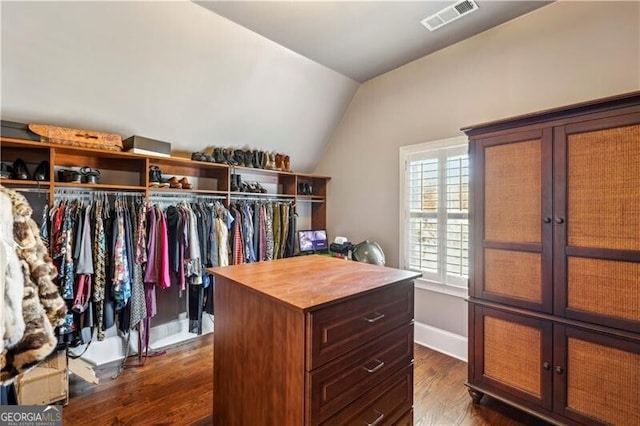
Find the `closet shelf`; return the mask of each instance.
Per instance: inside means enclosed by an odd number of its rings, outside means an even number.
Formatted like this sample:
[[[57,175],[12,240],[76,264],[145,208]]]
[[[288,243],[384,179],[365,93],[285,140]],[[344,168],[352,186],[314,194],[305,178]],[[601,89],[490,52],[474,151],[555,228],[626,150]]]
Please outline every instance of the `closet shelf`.
[[[50,186],[51,181],[45,181],[23,180],[18,180],[12,179],[0,178],[0,184],[5,185],[31,186],[48,187]]]
[[[327,199],[323,196],[314,196],[296,195],[296,197],[297,201],[304,202],[323,202]]]
[[[0,140],[3,147],[19,147],[48,148],[50,147],[50,144],[39,142],[19,139],[3,137]]]
[[[326,206],[329,177],[309,174],[196,161],[182,157],[162,157],[124,152],[103,150],[4,137],[0,137],[2,161],[11,163],[20,158],[31,167],[45,161],[50,163],[51,180],[42,182],[5,179],[0,179],[0,184],[33,192],[49,192],[51,197],[59,193],[88,192],[95,191],[140,193],[148,200],[171,194],[175,197],[194,198],[219,198],[226,203],[232,200],[284,200],[298,202],[309,210],[311,220],[307,227],[323,230],[326,226]],[[101,184],[58,182],[54,179],[57,168],[71,168],[90,167],[101,171]],[[159,167],[162,178],[187,177],[193,184],[193,189],[150,188],[149,167]],[[230,190],[232,177],[239,173],[246,180],[260,182],[273,193],[255,193],[235,192]],[[313,195],[296,195],[305,184],[313,189]],[[121,184],[103,183],[105,182],[120,182]]]
[[[56,188],[67,189],[89,190],[104,191],[114,190],[121,191],[138,191],[143,192],[147,190],[147,188],[142,186],[119,185],[115,184],[93,184],[81,183],[59,182],[55,183]]]

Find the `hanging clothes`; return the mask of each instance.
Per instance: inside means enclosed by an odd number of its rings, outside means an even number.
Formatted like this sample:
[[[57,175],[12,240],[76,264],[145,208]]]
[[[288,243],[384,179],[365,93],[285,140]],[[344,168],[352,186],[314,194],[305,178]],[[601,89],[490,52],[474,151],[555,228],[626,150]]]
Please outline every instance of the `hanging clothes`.
[[[281,212],[278,204],[273,206],[273,234],[274,242],[273,255],[273,259],[280,259],[280,252],[281,230],[281,220],[280,216]]]
[[[266,255],[265,260],[274,260],[274,251],[275,245],[274,238],[273,215],[273,206],[270,202],[270,204],[266,205],[265,215],[266,231]]]
[[[62,324],[66,315],[66,306],[54,282],[56,269],[40,236],[40,229],[32,218],[33,211],[24,196],[12,190],[0,186],[0,210],[3,216],[1,221],[3,225],[2,238],[3,253],[5,258],[1,259],[3,266],[7,260],[7,266],[4,270],[3,281],[5,286],[3,296],[7,295],[7,287],[23,284],[23,296],[20,310],[14,305],[16,315],[20,313],[25,326],[18,342],[12,346],[6,346],[10,339],[5,339],[7,330],[6,314],[7,312],[6,297],[2,298],[4,317],[3,351],[0,360],[0,385],[10,384],[17,375],[30,368],[46,358],[56,347],[55,327]],[[23,276],[6,275],[11,262],[6,258],[9,250],[16,254]],[[13,240],[14,245],[7,244],[7,239]],[[8,234],[8,229],[12,231],[12,239]],[[9,293],[13,292],[9,287]]]
[[[146,252],[144,249],[146,241],[145,225],[146,215],[146,206],[139,202],[136,209],[133,210],[134,214],[131,219],[135,225],[133,232],[135,244],[134,253],[135,251],[135,260],[133,263],[133,275],[131,299],[131,312],[130,321],[132,330],[139,325],[147,316],[142,266],[146,261]]]
[[[105,298],[106,276],[106,268],[105,259],[107,255],[106,235],[104,226],[105,212],[105,203],[101,200],[95,201],[95,213],[93,217],[95,225],[94,230],[93,258],[95,262],[94,267],[93,296],[93,300],[95,304],[95,312],[98,342],[105,339],[104,327],[104,315],[105,311],[104,306]]]

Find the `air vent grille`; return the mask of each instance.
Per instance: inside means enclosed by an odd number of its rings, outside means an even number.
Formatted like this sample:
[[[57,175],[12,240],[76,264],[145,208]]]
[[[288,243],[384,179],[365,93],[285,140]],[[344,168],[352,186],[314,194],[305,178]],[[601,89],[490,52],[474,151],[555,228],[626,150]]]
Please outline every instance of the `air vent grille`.
[[[431,31],[433,31],[470,13],[478,9],[478,6],[474,0],[461,0],[454,4],[449,6],[430,16],[422,20],[421,23]]]
[[[455,10],[459,13],[461,14],[465,14],[467,12],[474,10],[478,6],[474,7],[475,3],[471,1],[467,0],[465,0],[461,2],[454,5]]]

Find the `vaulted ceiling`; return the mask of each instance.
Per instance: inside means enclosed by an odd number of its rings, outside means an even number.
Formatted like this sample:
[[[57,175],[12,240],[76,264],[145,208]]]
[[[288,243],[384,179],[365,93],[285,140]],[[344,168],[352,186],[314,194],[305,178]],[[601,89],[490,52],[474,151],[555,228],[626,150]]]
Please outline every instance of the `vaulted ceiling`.
[[[357,81],[363,82],[424,56],[546,5],[552,1],[494,1],[476,0],[477,10],[466,14],[431,33],[420,21],[459,1],[389,1],[195,1],[200,5],[284,46]]]
[[[42,123],[119,133],[124,137],[139,135],[171,142],[175,153],[184,156],[216,146],[250,147],[287,153],[291,156],[294,171],[309,172],[313,170],[361,81],[410,60],[421,52],[396,54],[416,41],[392,41],[411,13],[422,20],[435,6],[430,3],[387,2],[383,4],[330,2],[308,3],[307,9],[293,2],[218,4],[198,4],[188,1],[166,2],[1,2],[1,119],[30,123]],[[368,30],[355,38],[355,24]],[[453,37],[432,45],[432,49],[457,39]],[[433,36],[420,25],[420,38]],[[371,25],[378,29],[379,36],[371,36]],[[277,30],[286,27],[293,29],[287,35]],[[306,20],[306,28],[300,28],[300,19]],[[270,18],[260,23],[256,15]]]

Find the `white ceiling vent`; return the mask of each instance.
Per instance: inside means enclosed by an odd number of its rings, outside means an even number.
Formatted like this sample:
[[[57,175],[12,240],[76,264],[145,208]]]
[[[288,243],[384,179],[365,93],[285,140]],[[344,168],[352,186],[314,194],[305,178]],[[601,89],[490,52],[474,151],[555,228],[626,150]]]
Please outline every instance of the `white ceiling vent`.
[[[478,9],[478,6],[474,0],[460,0],[454,4],[445,8],[438,12],[422,20],[421,23],[431,31],[433,31],[470,13]]]

